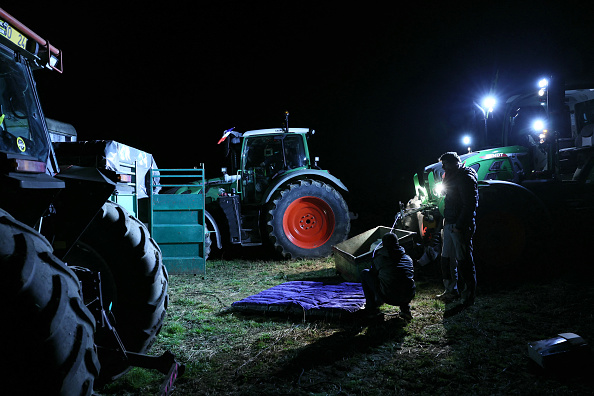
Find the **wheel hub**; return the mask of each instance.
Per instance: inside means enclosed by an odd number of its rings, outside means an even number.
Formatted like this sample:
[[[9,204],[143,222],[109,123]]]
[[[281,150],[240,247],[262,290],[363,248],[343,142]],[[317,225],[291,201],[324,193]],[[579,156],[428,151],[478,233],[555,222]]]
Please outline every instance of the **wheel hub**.
[[[306,230],[316,226],[316,221],[315,216],[309,213],[302,217],[299,224],[302,229]]]
[[[326,201],[320,198],[312,196],[306,196],[295,200],[286,209],[283,219],[283,228],[286,236],[292,243],[299,247],[307,249],[312,249],[320,246],[327,242],[333,234],[335,226],[335,219],[333,211]]]

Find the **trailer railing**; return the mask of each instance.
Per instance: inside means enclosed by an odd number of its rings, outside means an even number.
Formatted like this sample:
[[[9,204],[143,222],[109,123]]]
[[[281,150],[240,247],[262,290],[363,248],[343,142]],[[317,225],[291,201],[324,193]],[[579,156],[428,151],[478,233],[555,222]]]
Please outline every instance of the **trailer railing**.
[[[150,169],[151,190],[149,194],[149,229],[153,238],[158,244],[162,252],[164,264],[170,274],[205,274],[207,228],[205,222],[205,187],[204,168],[201,164],[201,168],[191,169]],[[201,187],[201,192],[197,194],[174,194],[172,190],[190,186],[194,188]],[[159,191],[158,195],[155,191]]]

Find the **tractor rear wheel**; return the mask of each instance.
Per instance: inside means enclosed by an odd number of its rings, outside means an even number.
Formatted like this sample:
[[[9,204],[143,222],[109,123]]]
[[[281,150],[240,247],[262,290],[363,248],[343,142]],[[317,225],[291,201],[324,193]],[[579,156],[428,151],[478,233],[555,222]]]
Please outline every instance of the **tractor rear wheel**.
[[[126,350],[135,353],[146,353],[152,345],[161,329],[168,303],[168,273],[162,261],[161,251],[142,222],[132,216],[121,206],[112,202],[106,202],[96,217],[82,236],[76,246],[68,253],[67,260],[69,264],[101,272],[104,310],[110,310],[115,318],[115,328]],[[125,373],[130,366],[108,353],[99,353],[102,368],[99,379],[100,383],[108,383]],[[97,344],[113,341],[111,334],[99,334]]]
[[[340,193],[331,186],[320,181],[312,180],[299,180],[298,182],[290,184],[275,193],[268,207],[268,232],[270,240],[276,250],[285,258],[307,258],[324,257],[332,254],[332,246],[345,240],[350,230],[350,219],[347,205]]]
[[[500,181],[492,181],[488,183],[482,183],[479,189],[479,203],[476,219],[477,223],[474,243],[477,272],[481,282],[489,282],[510,281],[510,272],[515,278],[543,270],[550,236],[550,216],[547,209],[537,196],[529,190],[519,185],[513,183]]]
[[[95,319],[83,303],[78,278],[67,266],[52,254],[53,250],[48,241],[35,230],[17,221],[4,211],[0,209],[0,264],[2,269],[3,285],[0,289],[0,298],[3,303],[4,324],[0,327],[0,336],[3,342],[1,379],[3,394],[39,394],[92,395],[94,380],[99,374],[99,363],[94,343]]]

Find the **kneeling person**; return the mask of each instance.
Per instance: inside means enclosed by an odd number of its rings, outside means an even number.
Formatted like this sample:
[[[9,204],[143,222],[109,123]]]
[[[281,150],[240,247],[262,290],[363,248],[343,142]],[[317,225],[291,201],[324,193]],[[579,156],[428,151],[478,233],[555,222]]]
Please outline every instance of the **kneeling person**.
[[[379,306],[384,303],[401,307],[400,315],[405,319],[412,319],[409,305],[415,294],[414,272],[412,259],[406,254],[404,248],[400,246],[396,234],[388,233],[382,237],[382,246],[374,254],[373,263],[370,269],[363,270],[360,274],[362,285],[366,300],[365,312],[371,314],[379,314]]]

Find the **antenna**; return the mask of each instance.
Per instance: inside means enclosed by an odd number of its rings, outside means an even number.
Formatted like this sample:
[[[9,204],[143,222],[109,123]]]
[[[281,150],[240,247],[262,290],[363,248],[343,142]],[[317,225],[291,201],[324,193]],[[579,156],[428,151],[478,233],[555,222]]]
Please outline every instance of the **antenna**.
[[[288,125],[289,112],[287,111],[285,111],[285,132],[288,133],[289,131],[289,123]]]

